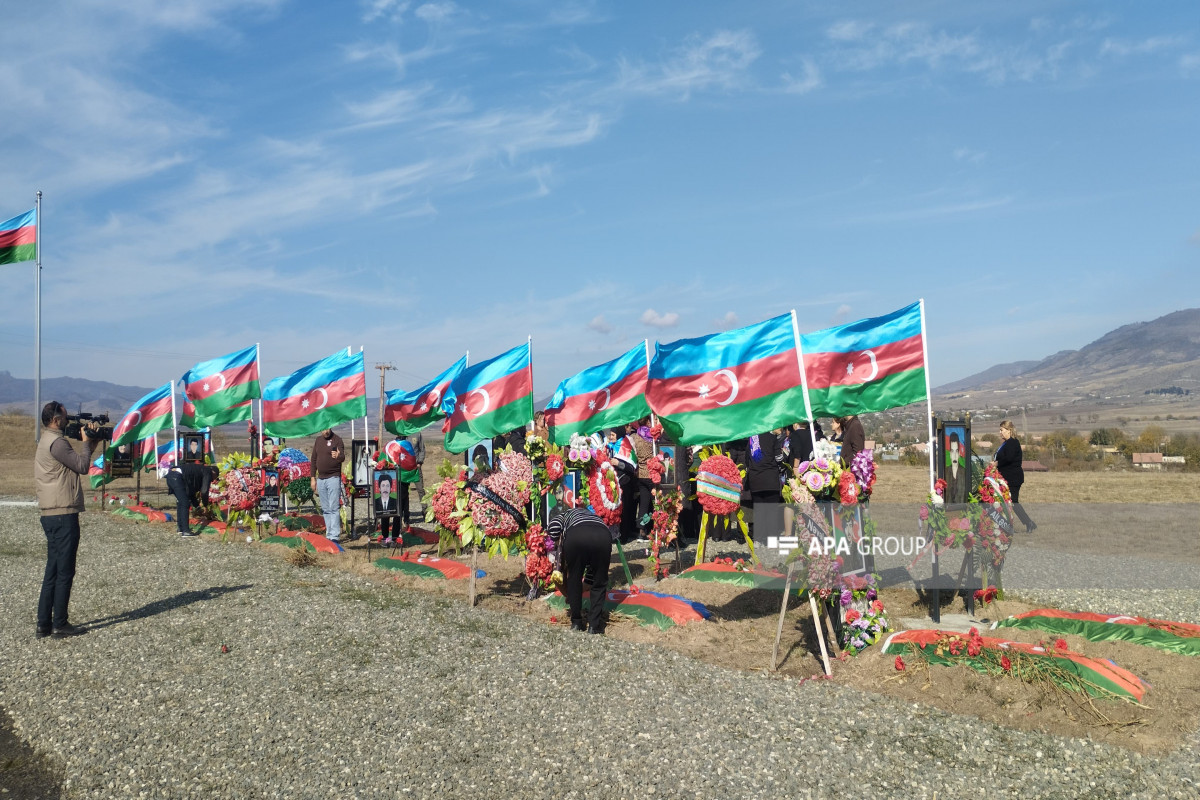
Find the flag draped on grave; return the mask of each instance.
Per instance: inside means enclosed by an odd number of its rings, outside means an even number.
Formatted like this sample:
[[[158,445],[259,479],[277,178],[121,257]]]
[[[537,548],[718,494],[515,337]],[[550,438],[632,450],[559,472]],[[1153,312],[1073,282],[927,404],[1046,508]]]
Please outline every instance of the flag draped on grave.
[[[546,407],[546,417],[551,439],[555,444],[564,445],[568,443],[572,434],[587,434],[640,419],[648,415],[650,411],[645,394],[648,373],[646,347],[644,342],[618,358],[587,369],[561,382]]]
[[[36,237],[37,229],[36,208],[0,223],[0,265],[35,260],[36,256]]]
[[[731,331],[658,345],[650,365],[645,398],[673,440],[684,445],[701,445],[743,438],[792,423],[802,418],[803,400],[795,337],[790,314]]]
[[[533,419],[531,348],[528,342],[494,358],[464,369],[450,384],[443,398],[443,410],[447,415],[443,428],[445,435],[445,448],[451,453],[460,453],[484,439],[508,432],[525,425]]]
[[[242,350],[197,364],[182,376],[181,380],[186,398],[194,409],[190,427],[203,427],[250,419],[252,406],[249,401],[261,396],[259,380],[258,345],[253,345]]]
[[[311,435],[352,419],[366,416],[365,374],[363,353],[352,354],[347,351],[339,352],[290,374],[273,380],[262,390],[264,434],[285,438]]]
[[[467,368],[467,359],[465,355],[427,385],[411,391],[394,390],[386,393],[386,402],[384,414],[384,425],[387,430],[397,435],[404,436],[420,431],[431,423],[446,418],[441,403],[451,382]]]
[[[113,429],[112,447],[132,443],[163,430],[173,428],[173,399],[174,383],[170,382],[144,396],[131,407]]]
[[[840,416],[881,411],[926,399],[926,387],[921,303],[917,302],[884,316],[869,318],[800,336],[810,409],[813,416]]]

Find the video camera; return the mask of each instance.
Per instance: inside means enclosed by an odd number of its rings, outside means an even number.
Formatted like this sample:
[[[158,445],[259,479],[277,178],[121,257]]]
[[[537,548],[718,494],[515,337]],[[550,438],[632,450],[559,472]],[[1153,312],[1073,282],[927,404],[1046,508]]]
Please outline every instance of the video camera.
[[[86,412],[81,412],[76,415],[68,416],[62,433],[66,437],[82,441],[82,429],[86,428],[90,439],[94,440],[111,441],[113,434],[113,427],[109,425],[110,419],[107,414],[94,415]]]

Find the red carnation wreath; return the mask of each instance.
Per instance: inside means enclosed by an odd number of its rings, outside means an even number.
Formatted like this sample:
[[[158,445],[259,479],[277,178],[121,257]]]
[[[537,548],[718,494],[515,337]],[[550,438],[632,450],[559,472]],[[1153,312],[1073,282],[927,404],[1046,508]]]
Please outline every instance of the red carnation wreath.
[[[596,514],[608,525],[619,524],[622,514],[622,497],[617,472],[611,463],[607,459],[596,461],[589,473],[589,500]]]
[[[740,470],[735,462],[725,455],[715,454],[701,462],[697,476],[697,497],[702,507],[707,513],[722,516],[734,513],[740,508],[740,497],[742,481]]]

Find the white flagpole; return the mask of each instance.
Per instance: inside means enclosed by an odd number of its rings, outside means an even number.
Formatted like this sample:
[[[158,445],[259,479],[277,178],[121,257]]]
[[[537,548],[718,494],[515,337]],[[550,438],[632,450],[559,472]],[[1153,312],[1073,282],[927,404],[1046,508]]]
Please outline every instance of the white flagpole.
[[[530,417],[527,425],[532,424],[534,420],[533,382],[532,355],[532,338],[530,334],[527,338],[529,353],[529,364],[530,396]]]
[[[813,416],[803,357],[801,338],[799,333],[797,315],[795,309],[791,309],[791,319],[801,379],[802,393],[805,406],[805,411],[809,424],[810,440],[812,444],[812,453],[816,455],[815,423]],[[795,453],[791,457],[796,458]]]
[[[368,443],[370,442],[369,430],[369,412],[366,408],[365,387],[365,354],[363,359],[364,367],[364,441]],[[364,348],[360,345],[360,354],[364,353]],[[382,392],[379,401],[382,405],[383,401]],[[382,429],[380,432],[380,436],[382,439]]]
[[[39,189],[36,193],[35,218],[35,365],[34,390],[34,411],[35,443],[39,442],[41,426],[40,421],[40,389],[41,367],[40,340],[41,328],[40,310],[41,306],[41,246],[42,242],[41,225],[42,218],[41,205],[42,193]]]
[[[172,379],[171,384],[172,421],[173,436],[174,434],[173,445],[173,450],[175,457],[174,465],[179,467],[178,438],[178,428],[176,402],[175,389],[175,383]]]
[[[648,339],[643,340],[647,371],[647,380],[649,380],[649,372],[651,361]],[[656,455],[658,454],[657,439],[652,441],[652,452]],[[651,410],[651,419],[652,425],[657,425],[657,417],[653,410]]]
[[[260,387],[260,398],[258,398],[258,441],[259,447],[258,451],[260,460],[264,457],[263,442],[263,421],[262,414],[263,410],[261,394],[262,384],[261,355],[260,343],[256,343],[256,353],[255,357],[256,365]],[[252,400],[251,406],[252,418],[253,418],[255,405]]]
[[[930,494],[934,492],[935,483],[934,440],[932,405],[925,317],[924,301],[922,297],[919,301],[920,307],[921,333],[927,404],[928,456],[930,488]]]

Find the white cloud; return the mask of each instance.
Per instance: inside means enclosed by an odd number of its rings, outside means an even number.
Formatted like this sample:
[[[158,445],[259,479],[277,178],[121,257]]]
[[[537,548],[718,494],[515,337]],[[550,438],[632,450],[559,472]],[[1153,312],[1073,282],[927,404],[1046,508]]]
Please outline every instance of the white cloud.
[[[641,316],[641,322],[652,327],[663,329],[674,327],[679,323],[679,315],[674,312],[669,312],[664,314],[660,314],[653,309],[646,309]]]
[[[607,334],[613,332],[613,327],[605,318],[603,314],[595,316],[587,325],[587,328],[596,332],[603,334]]]
[[[835,311],[831,320],[832,325],[838,325],[847,321],[852,310],[851,306],[847,304],[841,304]]]
[[[803,58],[801,64],[801,74],[796,78],[789,72],[783,73],[781,77],[784,85],[784,91],[795,94],[805,94],[819,88],[822,84],[822,78],[816,65],[811,58]]]
[[[693,38],[668,59],[658,64],[635,64],[626,60],[621,61],[617,88],[631,93],[652,94],[675,94],[686,100],[693,92],[714,89],[732,89],[747,82],[749,68],[761,53],[753,34],[746,31],[720,31],[705,39]]]
[[[411,5],[407,0],[368,0],[362,4],[366,7],[362,19],[362,21],[368,23],[384,17],[394,21],[400,20]]]
[[[739,317],[734,311],[728,311],[719,319],[714,321],[714,325],[726,329],[731,329],[737,327],[739,324]]]
[[[1189,74],[1200,71],[1200,53],[1190,53],[1180,57],[1179,62],[1179,66],[1182,72]]]
[[[1111,38],[1106,38],[1101,45],[1099,52],[1101,56],[1114,56],[1121,57],[1151,54],[1164,50],[1177,48],[1183,44],[1185,40],[1178,36],[1156,36],[1138,40],[1127,40]]]
[[[426,3],[416,8],[414,15],[426,22],[432,24],[444,22],[455,16],[460,11],[454,2],[445,1]]]

